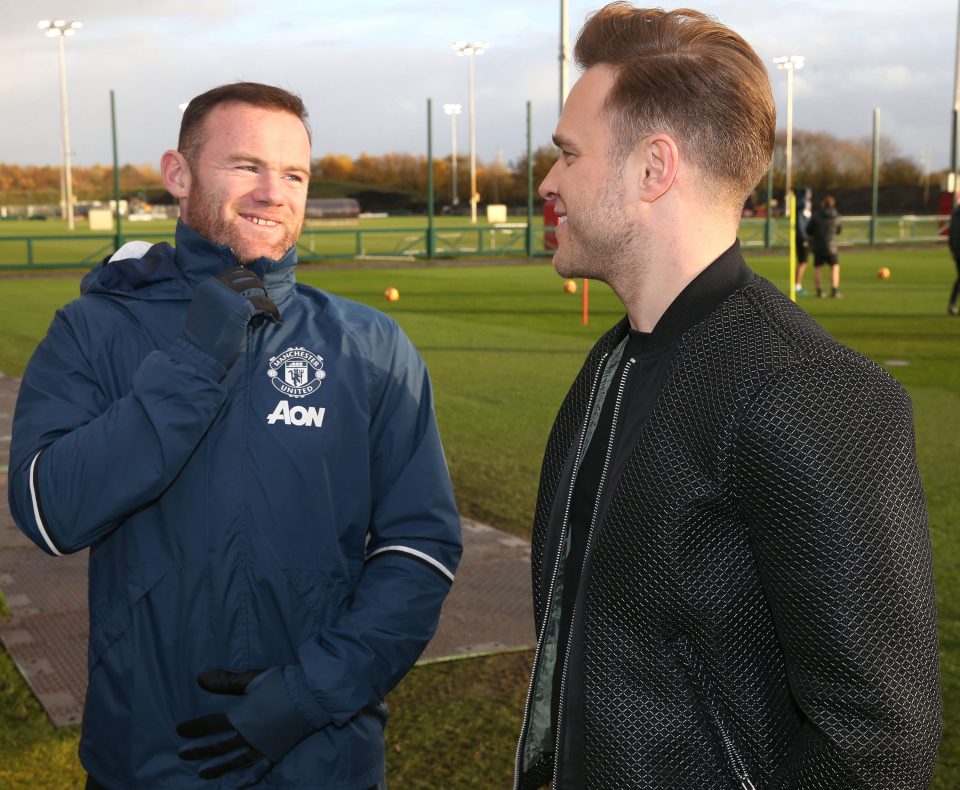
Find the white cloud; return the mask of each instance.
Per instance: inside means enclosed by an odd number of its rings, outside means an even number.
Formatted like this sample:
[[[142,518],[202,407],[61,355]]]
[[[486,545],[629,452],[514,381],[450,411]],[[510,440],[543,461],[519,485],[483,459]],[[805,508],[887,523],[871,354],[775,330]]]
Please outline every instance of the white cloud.
[[[79,165],[111,160],[109,90],[116,90],[121,160],[155,163],[164,149],[175,143],[180,114],[176,105],[214,85],[238,79],[272,82],[301,92],[312,114],[316,152],[425,152],[425,99],[434,99],[434,149],[438,156],[449,150],[449,127],[440,105],[451,100],[465,105],[460,121],[461,147],[466,143],[467,68],[449,47],[453,40],[488,40],[491,49],[476,61],[478,143],[480,158],[493,159],[499,147],[510,160],[525,150],[525,103],[533,101],[534,145],[548,142],[557,116],[559,5],[498,0],[400,2],[396,0],[278,0],[268,3],[245,0],[167,0],[162,4],[127,0],[72,0],[67,7],[86,27],[66,43],[72,141]],[[784,115],[785,77],[771,65],[775,55],[804,54],[808,63],[796,79],[795,125],[850,137],[869,136],[873,107],[881,106],[884,130],[905,152],[930,151],[934,168],[946,166],[949,150],[957,13],[953,0],[925,0],[921,8],[887,0],[864,4],[850,0],[792,2],[765,0],[710,0],[695,4],[743,34],[769,66],[778,107]],[[25,163],[59,162],[59,102],[56,46],[36,29],[37,14],[29,3],[7,3],[0,38],[0,101],[4,117],[23,121],[0,125],[0,159]],[[587,13],[603,3],[570,0],[571,44]]]

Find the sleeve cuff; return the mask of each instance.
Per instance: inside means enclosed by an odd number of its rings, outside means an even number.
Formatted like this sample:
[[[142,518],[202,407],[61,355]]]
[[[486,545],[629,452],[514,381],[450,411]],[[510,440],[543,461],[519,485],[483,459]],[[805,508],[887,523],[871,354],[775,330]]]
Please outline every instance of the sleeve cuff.
[[[188,364],[197,369],[200,373],[217,382],[221,382],[226,376],[227,368],[196,346],[180,336],[175,341],[169,352],[174,359]]]
[[[302,669],[299,665],[288,665],[283,668],[283,675],[290,698],[298,713],[316,729],[321,729],[333,721],[332,715],[318,703],[307,685],[305,676]]]
[[[278,762],[295,746],[315,729],[299,712],[294,705],[281,672],[275,668],[265,672],[250,684],[241,703],[227,712],[227,719],[248,743],[273,762]]]

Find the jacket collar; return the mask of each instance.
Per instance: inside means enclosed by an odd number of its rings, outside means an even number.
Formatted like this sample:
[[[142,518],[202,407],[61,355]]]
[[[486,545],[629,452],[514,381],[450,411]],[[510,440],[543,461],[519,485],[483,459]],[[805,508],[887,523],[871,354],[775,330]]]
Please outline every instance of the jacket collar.
[[[195,285],[223,271],[240,265],[232,249],[226,245],[217,244],[200,235],[182,221],[178,220],[176,230],[176,263],[185,278]],[[295,284],[295,268],[298,261],[295,244],[278,260],[261,257],[247,267],[261,278],[271,299],[276,303],[292,291]]]
[[[744,260],[740,250],[740,243],[737,239],[731,246],[692,280],[667,308],[650,335],[655,344],[671,344],[717,309],[727,298],[750,283],[754,276]]]
[[[670,305],[650,333],[632,333],[626,316],[605,335],[599,343],[604,351],[613,350],[629,333],[640,339],[643,352],[655,353],[667,347],[675,345],[684,334],[702,321],[730,296],[750,283],[755,276],[744,261],[738,240],[692,280]]]

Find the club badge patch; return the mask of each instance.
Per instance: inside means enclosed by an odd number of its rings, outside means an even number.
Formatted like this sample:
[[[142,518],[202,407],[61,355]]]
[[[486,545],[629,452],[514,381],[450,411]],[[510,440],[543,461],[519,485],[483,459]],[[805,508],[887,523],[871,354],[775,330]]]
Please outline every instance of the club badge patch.
[[[318,390],[327,373],[323,370],[323,359],[301,347],[293,347],[270,359],[267,374],[275,388],[284,394],[296,398],[302,398]]]

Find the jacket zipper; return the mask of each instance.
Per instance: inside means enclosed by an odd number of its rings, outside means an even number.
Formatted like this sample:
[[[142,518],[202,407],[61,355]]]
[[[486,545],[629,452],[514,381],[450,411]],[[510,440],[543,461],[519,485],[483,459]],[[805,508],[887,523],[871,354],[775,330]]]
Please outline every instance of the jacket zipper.
[[[742,790],[756,790],[747,771],[745,763],[726,730],[723,724],[718,711],[710,701],[710,694],[703,686],[709,683],[706,674],[704,684],[693,684],[701,686],[699,693],[703,696],[703,705],[707,711],[720,738],[722,748],[735,778],[740,782]],[[689,659],[684,659],[685,669],[689,681],[692,682],[693,669],[689,666]],[[681,641],[686,642],[685,638]]]
[[[612,418],[610,435],[593,510],[584,552],[583,567],[580,579],[583,584],[583,571],[586,567],[598,516],[600,502],[608,473],[614,445],[623,395],[631,366],[636,362],[635,358],[630,358],[624,367],[616,396]],[[568,666],[572,643],[571,637],[577,615],[577,595],[570,621],[565,652],[563,659],[558,706],[558,719],[556,729],[555,762],[555,780],[559,778],[560,757],[561,749],[563,707]]]
[[[713,717],[716,728],[720,736],[723,747],[727,754],[728,759],[734,770],[734,774],[739,781],[743,790],[756,790],[748,774],[745,764],[721,722],[719,717],[711,705],[707,704],[708,709]]]
[[[558,574],[564,543],[563,537],[566,533],[574,485],[579,468],[587,425],[590,419],[596,394],[602,375],[603,367],[610,352],[606,352],[599,362],[580,434],[566,502],[559,544],[547,598],[540,632],[537,643],[521,728],[521,735],[518,745],[514,776],[514,790],[519,788],[522,755],[525,744],[533,693],[539,668],[539,664],[547,626],[549,619],[553,593]]]

